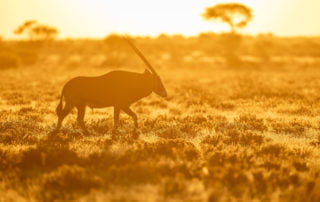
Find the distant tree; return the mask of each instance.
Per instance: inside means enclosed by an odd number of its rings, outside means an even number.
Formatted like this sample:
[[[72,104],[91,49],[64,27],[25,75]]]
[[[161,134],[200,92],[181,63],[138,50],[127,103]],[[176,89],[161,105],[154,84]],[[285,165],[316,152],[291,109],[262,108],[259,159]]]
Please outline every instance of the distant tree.
[[[33,38],[40,40],[49,40],[53,39],[57,36],[58,32],[56,28],[50,27],[46,25],[37,25],[31,29],[31,33],[33,36]]]
[[[124,41],[123,37],[119,34],[115,33],[112,33],[105,37],[104,42],[104,50],[106,54],[106,59],[102,64],[102,66],[109,66],[120,67],[126,63],[128,59],[128,55],[125,53],[129,50],[131,51],[127,44]]]
[[[242,28],[246,26],[252,19],[252,14],[251,9],[247,7],[244,5],[237,3],[221,3],[223,4],[218,4],[214,6],[206,8],[205,12],[201,16],[206,20],[219,20],[229,25],[232,33],[235,33],[237,28]]]
[[[36,21],[34,20],[30,20],[25,22],[24,23],[14,30],[14,34],[19,35],[24,33],[25,31],[30,29],[32,25],[36,23]]]
[[[57,36],[58,32],[58,31],[56,28],[45,25],[38,24],[37,21],[33,20],[28,20],[30,21],[27,21],[14,30],[14,34],[19,35],[26,33],[27,33],[30,40],[49,40],[53,39]]]
[[[116,33],[113,33],[109,34],[109,35],[105,37],[104,41],[108,47],[108,48],[113,49],[117,49],[121,48],[118,46],[123,45],[123,40],[122,36]]]
[[[237,29],[245,27],[252,19],[252,14],[251,9],[242,4],[236,3],[222,3],[206,8],[206,9],[202,16],[205,20],[216,20],[220,21],[229,25],[230,29],[230,33],[220,34],[221,48],[221,52],[226,60],[226,62],[229,67],[238,67],[242,65],[242,63],[239,50],[241,46],[242,36],[236,32]]]

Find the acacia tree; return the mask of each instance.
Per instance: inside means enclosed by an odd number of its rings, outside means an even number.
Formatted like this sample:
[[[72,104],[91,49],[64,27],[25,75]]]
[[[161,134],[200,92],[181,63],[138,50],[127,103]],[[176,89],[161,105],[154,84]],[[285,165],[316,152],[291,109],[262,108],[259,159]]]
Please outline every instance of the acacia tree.
[[[244,5],[237,3],[221,3],[223,4],[218,4],[214,6],[206,8],[205,12],[201,16],[206,20],[219,20],[229,25],[231,30],[231,33],[235,33],[237,28],[242,28],[246,26],[252,19],[252,14],[251,9],[247,7]]]
[[[47,25],[38,24],[37,21],[33,20],[28,20],[30,21],[27,21],[14,30],[14,34],[20,35],[26,32],[30,40],[49,40],[53,39],[57,36],[58,32],[59,31],[55,28]]]
[[[237,34],[236,30],[245,27],[252,19],[252,14],[251,9],[242,4],[236,3],[221,3],[223,4],[218,4],[211,7],[206,8],[206,9],[202,16],[205,20],[217,20],[227,24],[230,26],[230,33],[220,35],[221,39],[221,47],[222,53],[229,67],[237,67],[243,64],[239,53],[239,49],[241,45],[242,38],[241,35]]]

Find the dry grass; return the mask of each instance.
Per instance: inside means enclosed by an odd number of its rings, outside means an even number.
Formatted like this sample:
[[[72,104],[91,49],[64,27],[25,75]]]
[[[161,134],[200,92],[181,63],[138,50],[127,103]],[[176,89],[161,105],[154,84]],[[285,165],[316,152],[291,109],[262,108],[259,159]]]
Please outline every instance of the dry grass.
[[[138,136],[132,131],[133,121],[123,113],[121,117],[121,127],[117,133],[112,132],[113,120],[112,109],[87,109],[86,122],[91,135],[83,135],[75,121],[75,113],[71,114],[65,121],[63,129],[57,134],[50,134],[56,123],[55,111],[63,84],[70,78],[80,75],[99,75],[116,67],[92,68],[79,66],[76,60],[65,56],[70,60],[58,68],[57,60],[45,63],[43,60],[26,68],[7,69],[0,71],[0,201],[169,201],[320,201],[320,115],[320,73],[319,66],[307,68],[297,65],[287,69],[240,69],[232,69],[215,66],[193,68],[189,66],[183,69],[165,67],[169,62],[164,61],[158,65],[169,94],[167,101],[153,95],[138,102],[132,107],[138,114],[140,127]],[[123,68],[133,71],[130,60]]]

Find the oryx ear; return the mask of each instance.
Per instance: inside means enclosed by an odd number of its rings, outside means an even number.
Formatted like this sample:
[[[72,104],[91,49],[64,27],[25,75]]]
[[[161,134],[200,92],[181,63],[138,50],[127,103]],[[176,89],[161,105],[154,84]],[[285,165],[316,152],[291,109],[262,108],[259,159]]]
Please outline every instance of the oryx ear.
[[[145,69],[144,74],[151,74],[151,72],[147,69]]]

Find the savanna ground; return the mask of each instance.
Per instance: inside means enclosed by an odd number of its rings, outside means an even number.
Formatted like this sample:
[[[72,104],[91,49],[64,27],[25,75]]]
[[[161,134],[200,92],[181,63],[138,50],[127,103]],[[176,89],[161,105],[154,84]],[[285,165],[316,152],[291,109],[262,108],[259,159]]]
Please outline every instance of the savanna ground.
[[[203,35],[196,38],[169,37],[163,36],[156,39],[138,38],[137,43],[161,75],[169,95],[166,101],[153,94],[133,105],[133,110],[138,113],[140,127],[137,135],[133,130],[133,122],[127,115],[121,114],[121,126],[117,132],[112,131],[113,123],[113,108],[87,110],[85,119],[90,135],[83,135],[76,122],[76,110],[66,118],[62,130],[56,134],[49,133],[54,129],[57,119],[55,112],[63,85],[71,78],[80,75],[99,75],[115,69],[143,72],[144,66],[131,50],[119,45],[119,41],[107,39],[102,41],[78,40],[68,40],[39,44],[35,42],[12,42],[4,41],[0,42],[2,65],[11,67],[0,70],[0,201],[320,201],[320,40],[315,38],[293,39],[265,36],[258,38],[247,37],[237,51],[241,58],[241,62],[230,55],[232,62],[226,63],[219,35]]]

